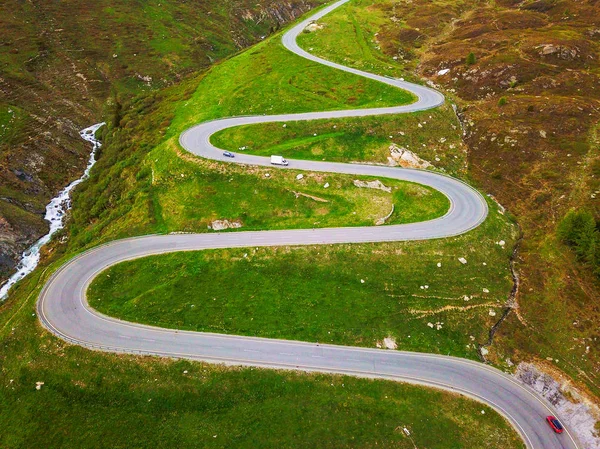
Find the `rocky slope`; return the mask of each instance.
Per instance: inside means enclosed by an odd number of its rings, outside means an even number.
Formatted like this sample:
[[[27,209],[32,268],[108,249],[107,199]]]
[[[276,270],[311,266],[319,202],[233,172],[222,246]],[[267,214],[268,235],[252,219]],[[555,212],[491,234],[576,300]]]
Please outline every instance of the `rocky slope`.
[[[150,2],[108,1],[25,2],[9,0],[0,3],[0,283],[12,271],[22,251],[47,231],[48,225],[43,219],[45,205],[65,184],[81,175],[90,149],[79,137],[78,131],[106,115],[118,121],[122,102],[135,95],[169,85],[253,43],[322,1],[318,0],[259,0],[255,1],[239,0],[192,2]]]

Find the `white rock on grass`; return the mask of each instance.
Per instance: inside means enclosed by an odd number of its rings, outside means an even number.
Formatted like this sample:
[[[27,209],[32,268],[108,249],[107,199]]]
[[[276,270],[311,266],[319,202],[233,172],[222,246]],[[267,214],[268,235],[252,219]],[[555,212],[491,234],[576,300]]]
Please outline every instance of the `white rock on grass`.
[[[385,348],[390,349],[397,349],[397,344],[395,338],[389,336],[385,338],[384,339],[383,341]]]
[[[490,309],[489,312],[489,316],[493,316],[492,317],[496,316],[496,312],[494,310]]]
[[[302,174],[298,174],[296,177],[297,180],[300,180],[304,178],[304,175]]]
[[[461,258],[458,258],[459,262],[464,265],[465,264],[467,264],[467,260],[463,257],[459,257]]]
[[[483,288],[483,293],[489,293],[490,292],[489,289],[485,288]]]
[[[216,220],[211,223],[210,228],[211,229],[217,231],[219,231],[227,229],[233,229],[240,228],[243,226],[241,222],[236,220],[232,221],[226,220],[227,219],[223,220]]]
[[[36,387],[35,385],[36,390],[41,390],[41,388],[44,384],[44,382],[39,381],[37,382],[36,383]]]
[[[387,192],[387,193],[391,193],[392,189],[391,188],[386,186],[380,181],[379,180],[369,181],[354,180],[353,182],[354,186],[361,188],[367,188],[381,190]]]
[[[428,327],[433,328],[434,328],[434,324],[430,322],[428,322],[427,325]]]
[[[437,265],[438,268],[441,268],[442,264],[438,262]]]
[[[326,188],[327,188],[331,185],[329,183],[325,183],[323,187]]]

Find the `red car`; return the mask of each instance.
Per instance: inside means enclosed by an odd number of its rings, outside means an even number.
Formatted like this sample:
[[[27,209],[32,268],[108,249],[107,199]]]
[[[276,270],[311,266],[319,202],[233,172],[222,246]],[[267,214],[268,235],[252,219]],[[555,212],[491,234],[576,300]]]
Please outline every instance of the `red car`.
[[[549,424],[554,431],[554,432],[559,433],[563,433],[564,429],[562,425],[555,416],[547,416],[546,419]]]

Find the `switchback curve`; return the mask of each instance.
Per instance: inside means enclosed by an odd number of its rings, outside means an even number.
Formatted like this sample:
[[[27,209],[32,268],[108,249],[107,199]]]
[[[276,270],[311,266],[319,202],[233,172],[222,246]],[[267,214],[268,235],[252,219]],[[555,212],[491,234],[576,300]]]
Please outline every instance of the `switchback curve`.
[[[415,182],[430,186],[444,193],[451,201],[450,211],[442,217],[427,222],[377,227],[366,227],[148,236],[115,241],[80,254],[58,269],[43,288],[37,306],[40,322],[52,333],[69,342],[97,350],[193,359],[221,363],[346,374],[364,377],[391,379],[432,386],[462,393],[488,404],[504,415],[520,433],[530,449],[577,448],[570,435],[556,436],[545,426],[544,416],[554,413],[536,394],[500,371],[476,362],[438,355],[315,344],[300,342],[172,330],[126,322],[100,314],[88,305],[85,292],[91,281],[103,270],[120,262],[150,255],[182,251],[240,247],[375,242],[441,238],[465,233],[483,222],[488,212],[486,201],[478,192],[459,180],[433,172],[368,165],[332,163],[293,160],[288,167],[293,169],[377,176]],[[210,136],[219,130],[244,124],[405,113],[439,106],[445,100],[441,94],[426,87],[359,71],[317,58],[296,46],[296,37],[310,21],[317,19],[350,0],[341,0],[322,10],[289,30],[283,37],[284,45],[293,52],[310,60],[407,90],[417,97],[416,103],[397,107],[253,117],[236,117],[204,123],[185,131],[179,140],[186,150],[203,157],[241,164],[270,165],[268,158],[238,153],[235,159],[224,158],[221,151],[210,143]]]

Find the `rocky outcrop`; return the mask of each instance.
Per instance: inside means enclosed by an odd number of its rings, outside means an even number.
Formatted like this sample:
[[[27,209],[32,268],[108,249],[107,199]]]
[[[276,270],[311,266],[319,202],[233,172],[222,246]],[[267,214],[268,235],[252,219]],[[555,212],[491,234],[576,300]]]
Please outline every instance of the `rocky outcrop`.
[[[562,60],[571,61],[579,57],[579,49],[576,47],[571,47],[562,45],[546,44],[538,47],[539,52],[540,56],[553,56],[557,58]]]
[[[413,152],[403,147],[401,147],[393,143],[389,148],[390,153],[390,157],[388,159],[390,165],[399,165],[403,167],[417,168],[424,169],[432,167],[431,163],[421,158]]]
[[[209,229],[211,229],[215,231],[219,231],[229,229],[233,229],[240,228],[244,225],[238,220],[234,220],[232,221],[224,219],[226,220],[217,220],[213,221],[209,227]]]
[[[390,194],[392,190],[391,187],[385,186],[382,182],[378,180],[370,181],[366,181],[354,180],[353,182],[354,186],[361,188],[367,188],[385,191],[386,192]]]
[[[587,448],[600,448],[600,436],[595,428],[596,423],[600,418],[600,408],[577,390],[565,379],[560,382],[547,373],[543,372],[539,367],[531,363],[519,363],[515,374],[516,378],[530,387],[543,397],[558,410],[563,421],[577,436],[583,446]]]

